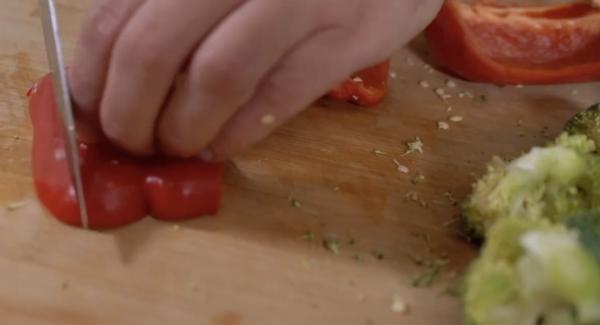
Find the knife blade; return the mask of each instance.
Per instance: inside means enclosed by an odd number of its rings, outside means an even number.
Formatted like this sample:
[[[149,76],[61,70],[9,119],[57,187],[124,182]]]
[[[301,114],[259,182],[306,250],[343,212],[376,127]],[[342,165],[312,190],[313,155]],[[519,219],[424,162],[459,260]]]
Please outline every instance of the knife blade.
[[[85,228],[89,228],[89,221],[87,212],[81,172],[79,152],[76,137],[76,130],[70,92],[67,80],[63,57],[61,41],[58,28],[58,24],[55,4],[53,0],[39,0],[40,12],[44,34],[47,56],[52,73],[56,106],[64,128],[66,155],[71,178],[74,188],[80,214],[81,225]]]

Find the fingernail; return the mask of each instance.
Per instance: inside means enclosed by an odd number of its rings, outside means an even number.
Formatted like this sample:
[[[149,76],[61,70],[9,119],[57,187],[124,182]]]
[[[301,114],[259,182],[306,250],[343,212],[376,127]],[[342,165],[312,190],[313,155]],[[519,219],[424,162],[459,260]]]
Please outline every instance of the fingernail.
[[[215,156],[214,152],[210,149],[204,149],[203,152],[202,150],[198,156],[198,158],[206,162],[210,162],[213,161]]]

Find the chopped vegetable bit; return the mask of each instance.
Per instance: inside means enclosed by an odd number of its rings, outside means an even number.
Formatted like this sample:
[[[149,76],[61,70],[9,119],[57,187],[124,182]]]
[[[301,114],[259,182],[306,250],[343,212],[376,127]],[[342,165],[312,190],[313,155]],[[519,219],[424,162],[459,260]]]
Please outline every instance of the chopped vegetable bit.
[[[381,150],[376,149],[372,151],[374,152],[373,153],[376,155],[382,156],[387,155],[387,153]]]
[[[419,136],[415,138],[415,139],[406,143],[406,150],[404,154],[402,155],[407,155],[415,152],[419,153],[423,153],[423,143]]]
[[[449,119],[450,121],[455,122],[459,122],[463,121],[464,118],[461,116],[451,116]]]
[[[421,173],[419,172],[412,178],[411,182],[416,185],[420,184],[421,183],[425,180],[425,176]]]
[[[434,261],[427,264],[424,271],[413,280],[412,285],[415,287],[420,288],[431,287],[439,278],[441,271],[444,266],[448,264],[448,260],[443,259],[439,259]]]
[[[399,313],[405,315],[409,313],[409,306],[400,295],[395,295],[391,306],[391,310],[394,312]]]
[[[414,263],[419,266],[426,264],[425,263],[425,259],[421,256],[417,255],[409,254],[409,256]]]
[[[407,174],[411,171],[410,170],[407,166],[400,164],[399,160],[393,159],[393,161],[397,167],[397,170],[402,173]]]
[[[305,241],[309,242],[313,242],[315,239],[315,235],[312,231],[308,231],[302,235],[302,239]]]
[[[420,81],[419,84],[422,88],[429,88],[430,86],[429,82],[428,82],[424,80],[422,81]]]
[[[9,211],[15,211],[20,209],[26,206],[27,204],[27,202],[13,202],[6,205],[6,210]]]
[[[334,237],[328,237],[330,238],[325,238],[323,241],[323,245],[327,250],[336,255],[340,255],[340,243],[338,239]]]
[[[389,75],[391,79],[396,79],[397,77],[397,73],[392,71],[388,73],[390,74]]]
[[[437,123],[437,127],[438,129],[447,130],[451,127],[450,126],[446,121],[438,121]]]
[[[456,83],[452,80],[447,80],[446,85],[449,88],[456,88]]]
[[[452,192],[450,191],[448,191],[443,194],[452,205],[456,206],[458,204],[458,200],[455,199]]]
[[[384,254],[380,252],[376,251],[375,251],[372,253],[373,255],[376,259],[381,261],[382,260],[385,258]]]
[[[293,198],[291,198],[290,201],[291,206],[295,208],[299,208],[303,206],[302,205],[301,202]]]
[[[460,222],[460,218],[453,218],[447,221],[442,224],[443,227],[448,227],[458,222],[459,220]]]
[[[418,193],[413,191],[411,192],[409,192],[404,195],[405,200],[418,201],[419,199]]]

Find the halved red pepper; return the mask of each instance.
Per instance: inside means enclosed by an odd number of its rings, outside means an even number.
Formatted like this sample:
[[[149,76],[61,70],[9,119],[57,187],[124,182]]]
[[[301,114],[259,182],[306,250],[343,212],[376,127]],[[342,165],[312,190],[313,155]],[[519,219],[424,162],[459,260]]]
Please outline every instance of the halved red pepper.
[[[386,61],[371,67],[362,70],[354,74],[344,82],[329,92],[328,97],[335,100],[348,101],[361,106],[373,106],[379,103],[384,99],[387,89],[390,66],[390,60]]]
[[[594,7],[591,2],[575,2],[567,4],[539,6],[528,6],[503,4],[490,1],[477,1],[470,5],[457,0],[446,0],[438,16],[426,30],[426,37],[433,55],[440,64],[451,72],[468,80],[501,84],[549,84],[600,80],[600,9]]]
[[[170,160],[163,158],[145,160],[129,157],[107,144],[86,144],[80,141],[79,150],[84,188],[89,217],[90,228],[101,229],[118,227],[137,221],[148,215],[164,220],[179,220],[217,213],[222,195],[222,183],[223,165],[207,163],[197,160]],[[37,194],[40,200],[57,219],[70,225],[81,226],[75,193],[68,171],[62,127],[56,111],[51,76],[45,76],[29,91],[30,101],[30,114],[34,130],[32,160],[33,175]]]

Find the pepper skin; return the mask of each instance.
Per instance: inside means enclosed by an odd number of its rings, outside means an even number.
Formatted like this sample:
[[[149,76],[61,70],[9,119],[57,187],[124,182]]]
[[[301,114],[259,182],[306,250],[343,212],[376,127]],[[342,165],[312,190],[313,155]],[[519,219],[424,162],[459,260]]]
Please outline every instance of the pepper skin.
[[[446,0],[438,16],[426,30],[426,37],[434,58],[443,68],[467,80],[505,85],[528,84],[552,84],[600,80],[600,10],[588,2],[576,2],[558,5],[532,6],[502,4],[491,1],[477,1],[470,5],[457,0]]]
[[[95,229],[115,228],[132,223],[150,215],[158,219],[175,221],[207,215],[212,215],[218,212],[223,189],[222,183],[223,165],[203,162],[195,159],[187,160],[174,160],[162,158],[141,159],[130,157],[105,143],[86,144],[80,140],[79,145],[83,183],[89,217],[90,228]],[[70,225],[81,227],[77,202],[69,172],[66,157],[62,126],[56,110],[51,77],[47,75],[42,79],[29,91],[30,103],[30,115],[33,126],[33,134],[32,167],[35,186],[38,197],[48,210],[59,220]]]

